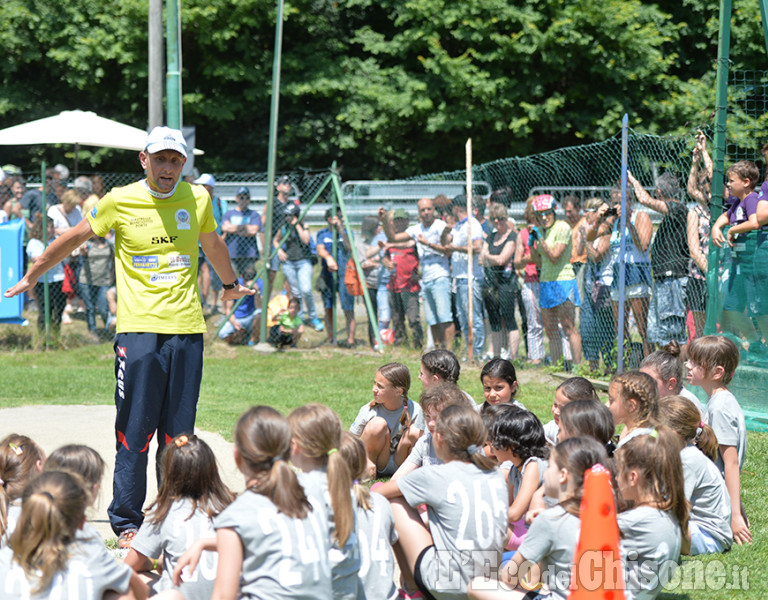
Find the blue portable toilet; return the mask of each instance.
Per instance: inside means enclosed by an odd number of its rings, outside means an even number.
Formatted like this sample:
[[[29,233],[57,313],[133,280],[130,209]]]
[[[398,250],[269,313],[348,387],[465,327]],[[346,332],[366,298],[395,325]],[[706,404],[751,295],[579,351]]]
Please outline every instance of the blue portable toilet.
[[[23,294],[12,298],[4,298],[5,291],[17,283],[23,275],[23,240],[25,228],[23,218],[0,225],[0,323],[12,323],[25,325],[29,323],[22,317],[23,301]]]

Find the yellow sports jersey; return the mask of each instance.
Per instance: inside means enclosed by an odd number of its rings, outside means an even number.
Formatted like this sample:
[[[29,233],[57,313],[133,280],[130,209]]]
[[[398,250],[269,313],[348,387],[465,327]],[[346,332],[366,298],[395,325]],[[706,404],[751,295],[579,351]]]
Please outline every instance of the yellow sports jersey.
[[[203,186],[194,186],[180,181],[172,197],[160,199],[151,196],[142,181],[127,186],[113,189],[86,215],[95,234],[103,237],[113,228],[115,232],[116,286],[118,295],[117,332],[147,332],[167,334],[205,333],[206,329],[197,284],[198,246],[199,234],[215,231],[216,227],[209,195]]]

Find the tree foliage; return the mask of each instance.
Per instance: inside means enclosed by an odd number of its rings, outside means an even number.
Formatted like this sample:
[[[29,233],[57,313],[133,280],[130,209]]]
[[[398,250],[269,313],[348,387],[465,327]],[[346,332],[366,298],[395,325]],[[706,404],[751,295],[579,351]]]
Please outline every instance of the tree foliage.
[[[636,131],[675,132],[706,122],[713,110],[719,8],[708,0],[461,0],[289,0],[285,7],[277,168],[326,167],[336,159],[348,178],[393,177],[456,168],[463,164],[463,143],[471,135],[477,162],[602,139],[615,133],[625,111]],[[93,0],[4,0],[0,39],[4,52],[0,59],[0,126],[7,126],[74,108],[86,109],[143,128],[147,112],[147,0],[100,2]],[[263,0],[183,0],[182,9],[184,123],[197,125],[197,144],[207,151],[200,164],[207,170],[264,170],[266,166],[276,6]],[[734,0],[732,57],[734,68],[758,68],[766,59],[757,0]],[[136,158],[117,151],[95,150],[82,154],[94,168],[134,170]],[[0,159],[24,164],[43,155],[54,161],[70,150],[0,148]]]

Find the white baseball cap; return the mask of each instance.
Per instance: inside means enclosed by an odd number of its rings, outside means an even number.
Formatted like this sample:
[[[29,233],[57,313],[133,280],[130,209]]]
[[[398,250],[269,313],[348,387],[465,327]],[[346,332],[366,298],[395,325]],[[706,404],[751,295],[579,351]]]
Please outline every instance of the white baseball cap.
[[[181,153],[186,159],[187,155],[187,145],[182,133],[180,130],[172,129],[166,126],[157,126],[147,136],[145,147],[145,151],[151,154],[164,150],[171,150]]]
[[[210,174],[204,172],[202,175],[192,182],[195,184],[207,186],[214,188],[216,184],[215,178]]]

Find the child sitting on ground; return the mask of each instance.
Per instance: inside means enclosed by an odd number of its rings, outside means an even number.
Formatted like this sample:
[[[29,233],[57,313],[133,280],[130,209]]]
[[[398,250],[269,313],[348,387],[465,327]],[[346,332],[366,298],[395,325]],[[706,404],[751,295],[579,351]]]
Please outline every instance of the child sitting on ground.
[[[544,425],[545,436],[549,444],[553,446],[557,444],[560,421],[560,413],[563,407],[571,401],[580,400],[591,400],[599,403],[600,401],[595,388],[589,380],[583,377],[572,377],[562,382],[557,388],[555,392],[555,397],[552,408],[553,420]]]
[[[295,348],[304,330],[303,321],[299,315],[300,307],[300,300],[297,298],[292,298],[285,303],[285,301],[275,302],[279,299],[285,299],[284,295],[278,295],[269,303],[268,310],[268,324],[270,328],[268,341],[279,350],[283,350],[287,346]]]
[[[534,414],[524,409],[502,411],[494,420],[489,431],[489,438],[491,445],[491,454],[495,457],[507,479],[509,496],[508,516],[510,539],[507,549],[515,549],[525,536],[525,526],[522,521],[530,506],[532,498],[543,482],[543,478],[549,453],[542,424]]]
[[[215,537],[212,520],[234,500],[234,496],[221,480],[213,451],[203,440],[191,433],[178,435],[165,448],[162,455],[162,476],[158,494],[132,544],[124,562],[137,573],[160,572],[160,578],[152,585],[155,592],[173,588],[171,576],[178,560],[197,539]],[[218,554],[209,551],[200,557],[196,574],[183,573],[184,581],[180,588],[187,600],[206,600],[211,597],[217,572]]]
[[[519,388],[514,365],[506,359],[494,358],[483,367],[480,375],[485,401],[482,405],[478,405],[478,410],[482,413],[491,405],[506,403],[514,404],[521,408],[526,408],[514,398]]]
[[[719,443],[718,455],[716,464],[725,480],[732,506],[731,526],[735,543],[741,544],[751,541],[752,537],[747,519],[741,502],[740,483],[740,476],[746,453],[746,426],[743,412],[736,398],[727,388],[732,379],[739,362],[739,352],[734,342],[723,336],[714,336],[710,335],[694,339],[688,347],[688,379],[690,384],[700,386],[709,397],[703,421],[713,429]]]
[[[619,437],[618,447],[620,447],[635,435],[649,432],[656,422],[658,406],[658,394],[656,382],[651,376],[639,371],[629,371],[613,376],[609,385],[608,402],[608,407],[614,418],[615,425],[625,425]]]
[[[407,367],[400,363],[389,363],[379,368],[375,374],[372,401],[362,407],[350,429],[351,433],[360,437],[366,445],[369,459],[376,470],[376,476],[391,476],[410,453],[416,442],[426,428],[424,414],[420,406],[407,397],[410,386],[410,373]]]
[[[11,434],[0,441],[0,479],[3,483],[0,487],[0,549],[7,544],[7,540],[13,532],[21,511],[21,496],[27,484],[42,471],[45,460],[45,455],[42,449],[32,440],[25,435]]]
[[[433,437],[437,419],[444,408],[451,405],[464,405],[474,408],[474,402],[467,399],[463,391],[458,388],[454,383],[443,383],[436,384],[424,390],[420,398],[420,404],[425,417],[427,430],[416,442],[412,450],[392,477],[393,481],[420,467],[442,463],[435,451]]]

